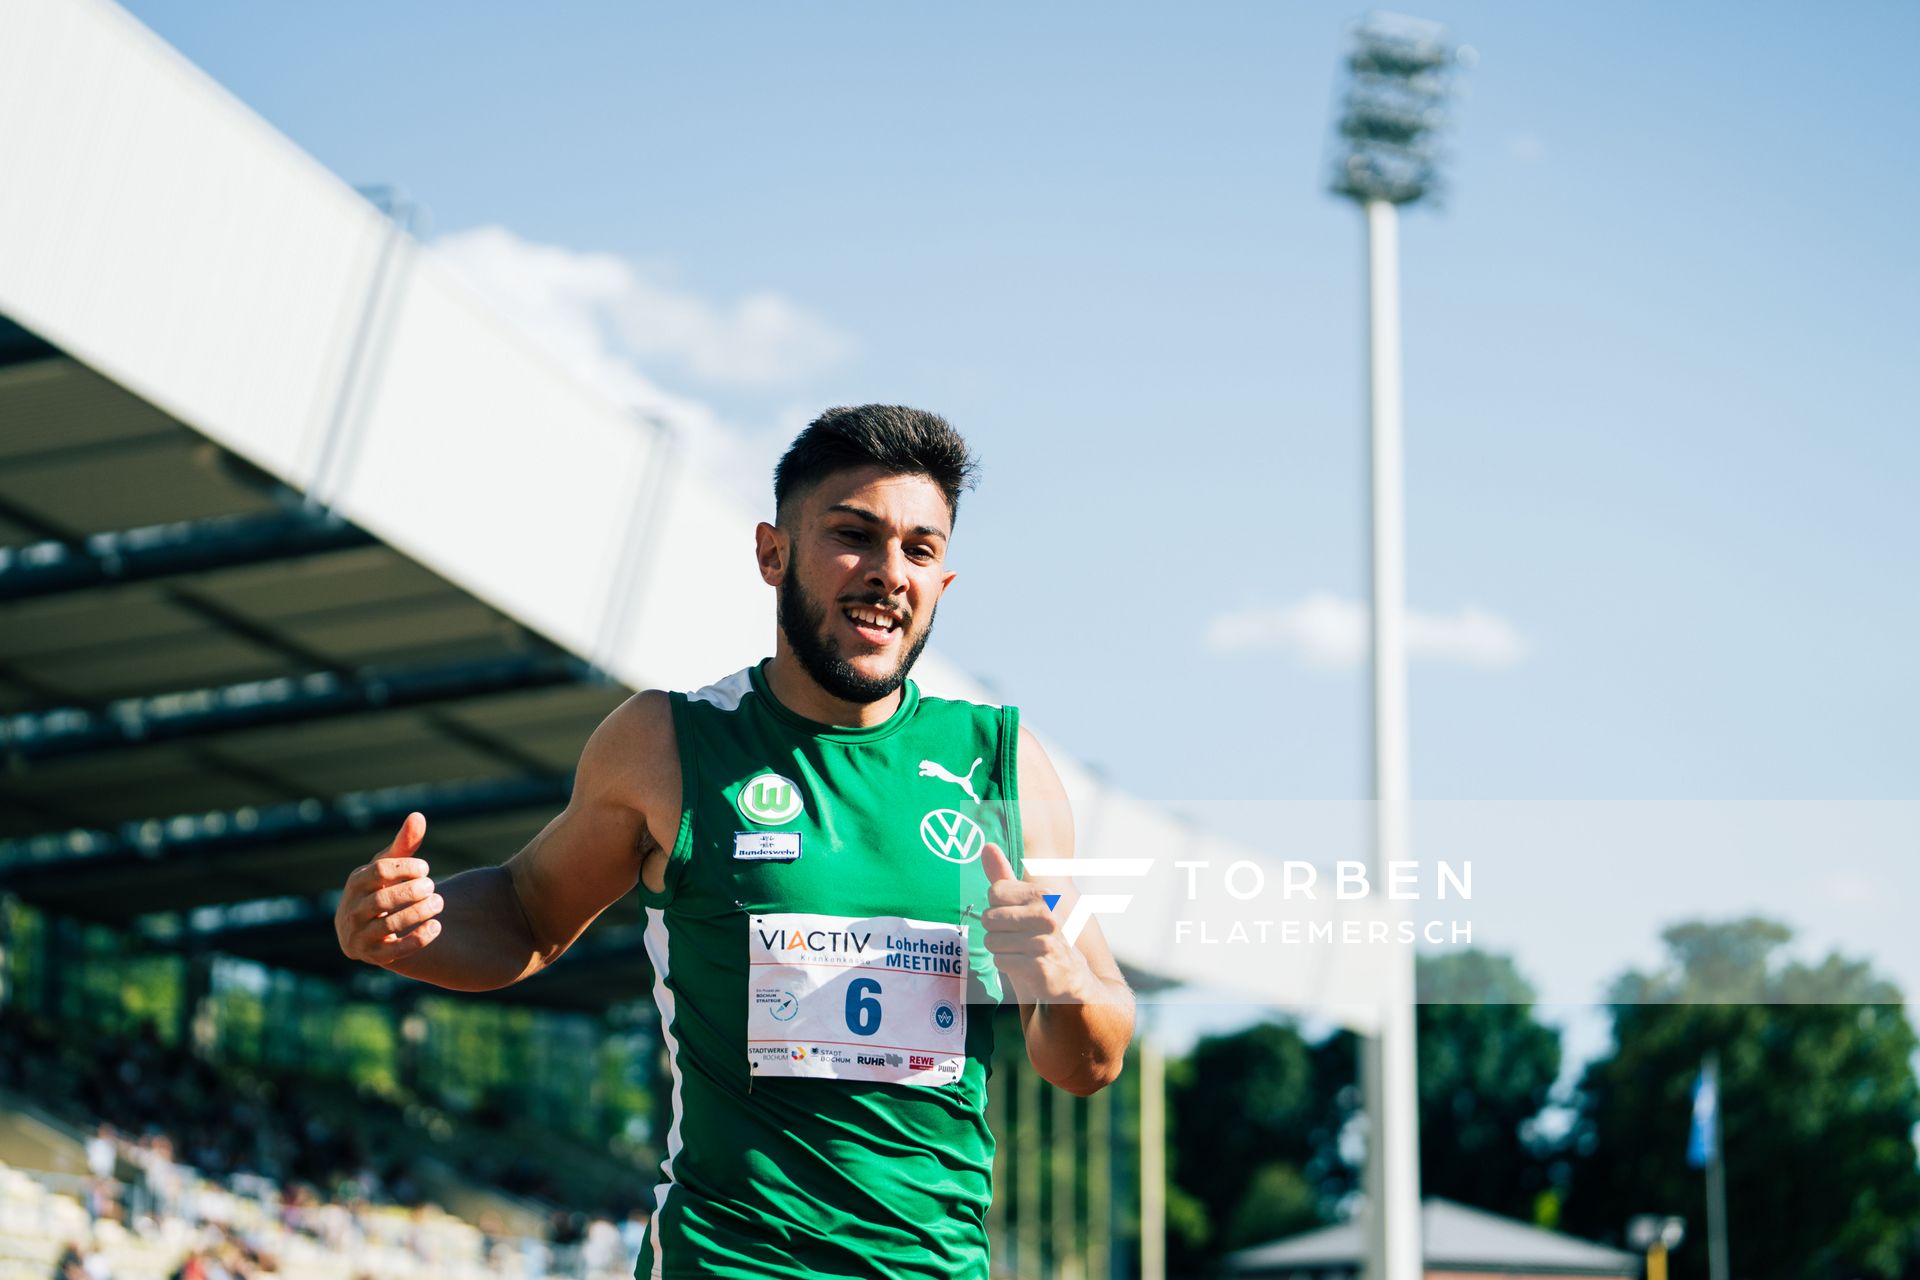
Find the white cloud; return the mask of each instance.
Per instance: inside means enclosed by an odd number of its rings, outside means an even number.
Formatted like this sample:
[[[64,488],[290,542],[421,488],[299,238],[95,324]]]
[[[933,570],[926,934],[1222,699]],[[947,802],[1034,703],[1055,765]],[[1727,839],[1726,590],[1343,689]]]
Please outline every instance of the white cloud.
[[[850,339],[788,300],[771,293],[756,294],[728,308],[662,284],[637,265],[617,255],[532,243],[499,226],[488,226],[450,234],[432,242],[436,257],[505,319],[587,385],[639,416],[660,421],[674,428],[694,465],[750,503],[764,502],[774,459],[818,408],[783,412],[775,429],[751,430],[729,422],[702,400],[665,389],[651,374],[660,365],[719,381],[768,383],[794,380],[837,361],[853,348]]]
[[[1217,653],[1282,652],[1310,667],[1336,669],[1358,666],[1369,653],[1369,608],[1350,599],[1317,592],[1291,605],[1254,607],[1218,615],[1210,621],[1204,639],[1207,650]],[[1406,642],[1410,658],[1490,668],[1512,666],[1524,658],[1528,645],[1515,627],[1505,620],[1476,606],[1463,606],[1443,615],[1409,608],[1406,617]]]
[[[628,268],[612,254],[588,254],[525,242],[502,228],[487,227],[443,237],[432,244],[438,258],[510,323],[580,379],[624,407],[700,433],[719,424],[711,410],[700,402],[669,393],[641,371],[633,355],[613,342],[601,317],[609,298],[618,295]]]
[[[478,291],[541,336],[556,336],[569,351],[585,347],[635,365],[670,366],[712,383],[761,386],[791,383],[836,365],[853,351],[852,338],[781,294],[761,291],[724,305],[657,279],[658,274],[613,253],[587,252],[529,242],[502,227],[488,226],[441,236],[433,245],[442,259]]]

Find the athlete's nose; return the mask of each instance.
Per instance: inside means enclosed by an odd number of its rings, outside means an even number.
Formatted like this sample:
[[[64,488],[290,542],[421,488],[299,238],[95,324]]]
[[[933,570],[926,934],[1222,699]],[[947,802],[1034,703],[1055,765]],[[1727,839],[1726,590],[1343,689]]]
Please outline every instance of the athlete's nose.
[[[867,568],[867,579],[870,585],[890,596],[903,593],[910,581],[907,571],[908,563],[903,548],[899,543],[890,541],[881,545],[869,560]]]

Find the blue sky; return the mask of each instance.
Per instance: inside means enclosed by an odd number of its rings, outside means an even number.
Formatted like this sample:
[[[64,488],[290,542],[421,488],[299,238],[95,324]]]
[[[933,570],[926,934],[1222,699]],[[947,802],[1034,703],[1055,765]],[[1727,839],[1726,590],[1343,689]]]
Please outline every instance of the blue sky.
[[[1314,658],[1312,620],[1364,591],[1359,215],[1323,192],[1340,57],[1357,8],[1325,4],[975,6],[261,5],[227,0],[132,0],[130,11],[345,180],[403,186],[443,237],[494,226],[527,244],[617,256],[647,307],[710,324],[702,343],[652,330],[625,339],[644,377],[766,451],[825,404],[892,399],[939,409],[971,436],[987,464],[983,488],[964,505],[939,646],[1118,782],[1222,830],[1261,840],[1291,805],[1348,804],[1364,794],[1361,669]],[[1558,855],[1493,833],[1519,806],[1562,805],[1571,825],[1610,805],[1724,805],[1744,832],[1777,801],[1816,802],[1862,818],[1844,846],[1760,840],[1731,877],[1662,874],[1697,850],[1652,819],[1602,893],[1577,873],[1532,903],[1537,927],[1493,931],[1560,1000],[1592,998],[1602,977],[1651,956],[1660,921],[1764,909],[1920,981],[1901,923],[1862,914],[1915,890],[1920,628],[1920,411],[1912,231],[1920,99],[1910,88],[1920,9],[1898,3],[1531,6],[1449,3],[1422,6],[1478,51],[1451,131],[1448,198],[1404,221],[1410,602],[1446,634],[1473,607],[1517,644],[1494,655],[1468,638],[1412,672],[1413,783],[1421,800],[1485,806],[1489,867]],[[1612,945],[1552,956],[1554,912],[1606,913]],[[1206,641],[1222,616],[1266,617],[1272,646],[1224,653]]]

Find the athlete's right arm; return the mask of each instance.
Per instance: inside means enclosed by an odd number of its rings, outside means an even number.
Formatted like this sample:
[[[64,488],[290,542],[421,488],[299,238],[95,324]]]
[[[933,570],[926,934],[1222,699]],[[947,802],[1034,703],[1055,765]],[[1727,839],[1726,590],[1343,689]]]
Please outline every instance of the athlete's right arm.
[[[410,814],[388,849],[349,875],[335,918],[336,934],[345,955],[437,986],[466,991],[492,990],[518,982],[557,960],[599,914],[630,891],[644,874],[649,885],[658,889],[680,817],[679,766],[668,698],[650,690],[630,698],[602,721],[581,753],[569,805],[505,865],[469,869],[436,886],[419,852],[427,830],[424,814]]]

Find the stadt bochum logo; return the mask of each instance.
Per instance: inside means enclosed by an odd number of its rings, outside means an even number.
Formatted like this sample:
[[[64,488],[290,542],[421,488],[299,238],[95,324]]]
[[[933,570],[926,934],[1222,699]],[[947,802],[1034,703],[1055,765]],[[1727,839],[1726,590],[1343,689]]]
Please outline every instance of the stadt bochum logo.
[[[741,788],[737,796],[737,807],[744,816],[755,823],[766,825],[785,823],[800,815],[804,807],[800,789],[790,780],[771,771],[750,779]]]

